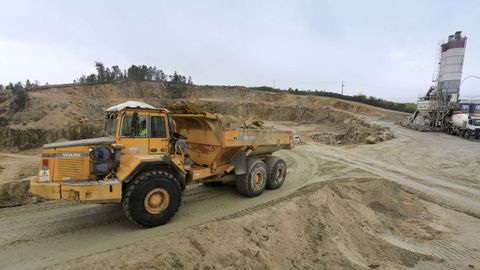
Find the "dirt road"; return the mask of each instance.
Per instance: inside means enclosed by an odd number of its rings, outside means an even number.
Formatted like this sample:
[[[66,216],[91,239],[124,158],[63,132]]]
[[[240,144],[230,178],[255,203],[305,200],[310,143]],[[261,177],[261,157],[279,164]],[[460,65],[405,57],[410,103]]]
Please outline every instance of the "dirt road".
[[[18,179],[24,178],[27,176],[33,175],[36,173],[38,161],[38,155],[26,155],[14,154],[0,153],[0,184]]]
[[[176,217],[167,225],[150,229],[139,229],[129,224],[117,205],[82,205],[64,202],[50,202],[11,208],[0,209],[0,269],[35,269],[43,267],[49,268],[67,261],[105,252],[159,235],[181,231],[189,227],[231,215],[243,210],[290,195],[302,187],[318,182],[343,180],[347,179],[382,178],[401,184],[424,199],[468,214],[480,218],[480,157],[480,143],[437,133],[419,133],[383,122],[391,127],[397,138],[380,144],[349,147],[327,146],[316,144],[300,145],[293,151],[285,151],[278,154],[286,159],[289,167],[287,182],[281,189],[266,192],[260,197],[249,199],[239,196],[232,186],[210,188],[200,185],[190,187],[186,190],[184,203]],[[464,233],[454,244],[458,247],[454,250],[445,243],[435,243],[429,246],[420,246],[386,235],[384,240],[404,248],[447,258],[452,257],[480,262],[480,245],[472,240],[480,234],[478,226]]]
[[[353,148],[334,148],[322,149],[320,154],[325,160],[337,161],[369,172],[408,187],[426,199],[468,214],[480,218],[480,145],[478,140],[465,140],[461,138],[440,133],[420,133],[386,123],[382,123],[393,128],[398,138],[389,142],[372,146],[363,145]]]

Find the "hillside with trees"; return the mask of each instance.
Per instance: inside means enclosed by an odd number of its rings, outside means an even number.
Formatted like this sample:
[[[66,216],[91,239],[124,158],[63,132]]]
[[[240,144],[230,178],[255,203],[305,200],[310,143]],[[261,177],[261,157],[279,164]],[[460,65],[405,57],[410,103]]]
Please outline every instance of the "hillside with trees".
[[[114,65],[110,67],[106,67],[102,62],[95,62],[96,74],[93,73],[89,75],[82,75],[73,81],[75,83],[106,83],[121,80],[144,81],[169,81],[174,83],[187,84],[194,84],[190,76],[187,77],[183,75],[179,74],[175,71],[173,75],[166,75],[163,70],[159,69],[155,66],[138,65],[132,65],[127,69],[122,71],[118,65]]]
[[[103,84],[118,81],[131,81],[140,82],[144,81],[161,82],[168,82],[170,89],[180,95],[187,85],[194,85],[191,76],[187,76],[180,74],[176,71],[172,74],[168,75],[161,69],[155,66],[139,65],[132,65],[126,69],[121,69],[117,64],[107,68],[102,62],[95,62],[95,66],[96,72],[88,75],[82,75],[73,81],[73,85],[82,85]],[[290,89],[286,90],[263,86],[249,88],[255,91],[282,92],[286,91],[295,95],[304,95],[331,97],[362,103],[381,108],[410,113],[415,110],[417,104],[411,103],[399,103],[361,94],[350,96],[328,91]],[[43,86],[36,80],[32,83],[28,78],[25,83],[18,82],[14,84],[10,82],[7,86],[0,85],[0,90],[11,90],[16,97],[15,102],[12,106],[14,110],[21,110],[28,99],[28,90],[48,86],[46,82]]]

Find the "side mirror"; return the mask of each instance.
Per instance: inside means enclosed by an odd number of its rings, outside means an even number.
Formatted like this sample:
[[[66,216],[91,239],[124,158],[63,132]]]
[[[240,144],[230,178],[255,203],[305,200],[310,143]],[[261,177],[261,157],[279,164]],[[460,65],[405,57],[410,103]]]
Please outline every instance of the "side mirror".
[[[138,114],[137,112],[134,112],[132,116],[132,118],[130,128],[130,133],[133,138],[138,132],[137,127],[138,129],[138,123],[139,119]]]

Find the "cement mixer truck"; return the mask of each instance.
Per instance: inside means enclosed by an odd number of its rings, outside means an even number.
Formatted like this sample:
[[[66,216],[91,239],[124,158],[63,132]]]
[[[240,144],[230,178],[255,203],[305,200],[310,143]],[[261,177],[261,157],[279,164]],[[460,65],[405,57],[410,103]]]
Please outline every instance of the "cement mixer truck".
[[[106,120],[106,132],[112,136],[107,137],[47,144],[43,146],[38,177],[31,182],[30,191],[42,197],[50,199],[97,203],[120,203],[126,216],[131,222],[140,226],[152,227],[167,223],[176,213],[181,203],[183,189],[189,184],[198,183],[212,185],[228,181],[233,181],[238,192],[247,197],[259,196],[266,189],[276,189],[281,187],[286,179],[287,167],[285,160],[272,155],[275,151],[294,148],[293,132],[288,130],[235,128],[225,128],[218,116],[208,112],[186,113],[173,113],[166,109],[158,109],[142,102],[127,102],[107,109]]]
[[[451,119],[447,127],[447,132],[450,134],[468,138],[473,137],[479,140],[480,134],[480,99],[461,99],[458,104],[457,108],[451,116]]]

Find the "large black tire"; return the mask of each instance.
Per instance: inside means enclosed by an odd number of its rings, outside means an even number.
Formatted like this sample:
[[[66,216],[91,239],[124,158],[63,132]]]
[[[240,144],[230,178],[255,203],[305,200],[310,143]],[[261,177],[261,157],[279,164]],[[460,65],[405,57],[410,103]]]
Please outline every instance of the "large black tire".
[[[265,162],[266,163],[267,173],[267,183],[266,188],[269,189],[277,189],[281,187],[285,181],[286,177],[287,170],[286,161],[281,158],[274,156],[270,156],[272,157],[267,158]]]
[[[176,179],[167,172],[152,170],[143,173],[132,180],[125,189],[122,198],[122,207],[125,214],[132,223],[139,226],[152,227],[162,225],[168,222],[176,213],[181,203],[182,195],[182,190],[180,185]]]
[[[458,134],[460,137],[464,137],[465,131],[466,130],[462,130],[458,132],[460,133]]]
[[[237,191],[241,194],[248,197],[255,197],[261,194],[264,190],[266,186],[267,180],[267,175],[266,166],[264,162],[260,160],[254,159],[248,159],[246,165],[247,169],[245,174],[237,176],[235,183]]]

